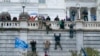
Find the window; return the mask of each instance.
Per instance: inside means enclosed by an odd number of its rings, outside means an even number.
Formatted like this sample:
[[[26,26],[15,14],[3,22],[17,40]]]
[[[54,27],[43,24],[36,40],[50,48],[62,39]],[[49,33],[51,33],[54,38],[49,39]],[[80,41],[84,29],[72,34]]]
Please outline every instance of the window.
[[[3,2],[10,2],[10,0],[3,0]]]
[[[47,1],[45,0],[39,0],[40,1],[38,2],[43,4]]]

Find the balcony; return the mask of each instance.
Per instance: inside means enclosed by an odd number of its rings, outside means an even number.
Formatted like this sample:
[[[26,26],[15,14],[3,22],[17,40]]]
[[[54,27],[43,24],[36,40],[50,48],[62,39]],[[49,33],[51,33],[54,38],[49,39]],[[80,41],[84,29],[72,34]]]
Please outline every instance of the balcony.
[[[67,7],[77,7],[77,5],[78,3],[80,7],[96,7],[96,0],[65,0],[66,6]]]
[[[19,21],[13,22],[15,21],[11,21],[7,22],[9,21],[3,21],[5,22],[0,22],[0,29],[9,29],[7,30],[12,29],[22,29],[35,30],[45,30],[45,26],[42,26],[42,29],[39,29],[39,22],[37,21],[33,22],[23,21]],[[100,30],[100,22],[87,22],[81,21],[77,21],[76,20],[74,29],[77,30],[81,30],[79,29],[84,30]],[[54,30],[61,30],[59,25],[58,22],[50,21],[52,22],[48,22],[51,24],[51,28]],[[70,22],[66,21],[65,24],[65,29],[63,30],[69,30],[68,24],[69,25],[73,22]]]

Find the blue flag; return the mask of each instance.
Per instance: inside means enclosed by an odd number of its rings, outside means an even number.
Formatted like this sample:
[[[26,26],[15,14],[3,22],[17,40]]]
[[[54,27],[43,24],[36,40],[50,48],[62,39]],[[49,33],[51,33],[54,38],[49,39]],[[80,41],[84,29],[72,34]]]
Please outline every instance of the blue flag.
[[[81,47],[82,53],[83,51],[84,56],[88,56],[87,55],[84,49],[82,48]]]
[[[18,38],[15,38],[15,48],[26,49],[28,48],[28,44],[26,43],[24,43],[26,42]]]

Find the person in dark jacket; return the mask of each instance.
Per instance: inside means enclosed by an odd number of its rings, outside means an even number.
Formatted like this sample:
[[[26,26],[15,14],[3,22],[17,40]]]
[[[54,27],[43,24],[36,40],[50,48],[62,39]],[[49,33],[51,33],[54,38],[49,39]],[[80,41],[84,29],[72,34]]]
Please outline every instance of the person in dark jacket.
[[[88,21],[88,14],[87,10],[85,10],[82,12],[84,19],[84,21]]]
[[[58,34],[60,35],[56,35],[54,32],[55,42],[55,49],[56,51],[58,45],[61,49],[62,51],[62,47],[60,41],[61,33]]]
[[[74,10],[71,11],[71,17],[72,15],[71,20],[72,21],[76,20],[75,19],[76,11]]]
[[[46,21],[50,21],[52,19],[48,16],[47,15]]]
[[[65,24],[64,20],[61,20],[60,27],[60,29],[65,29],[64,24],[65,26]]]
[[[17,17],[13,17],[13,21],[17,21]]]
[[[36,41],[32,40],[30,43],[33,54],[31,55],[37,56],[36,49]]]
[[[76,24],[72,24],[68,25],[70,29],[69,31],[70,35],[70,38],[73,38],[74,32],[74,25]]]
[[[55,21],[59,21],[59,17],[58,16],[53,20]]]

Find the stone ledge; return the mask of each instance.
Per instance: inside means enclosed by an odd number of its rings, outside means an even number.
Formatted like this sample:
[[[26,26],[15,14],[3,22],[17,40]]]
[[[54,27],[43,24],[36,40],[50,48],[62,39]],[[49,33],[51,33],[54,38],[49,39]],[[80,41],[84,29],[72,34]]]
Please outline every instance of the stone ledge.
[[[16,30],[14,31],[18,30],[17,31],[21,30],[34,31],[46,31],[46,29],[34,29],[22,28],[0,28],[0,31],[13,30],[11,31]],[[100,31],[100,29],[73,29],[76,31]],[[69,29],[54,29],[49,31],[65,31],[63,32],[68,31],[69,31]]]

